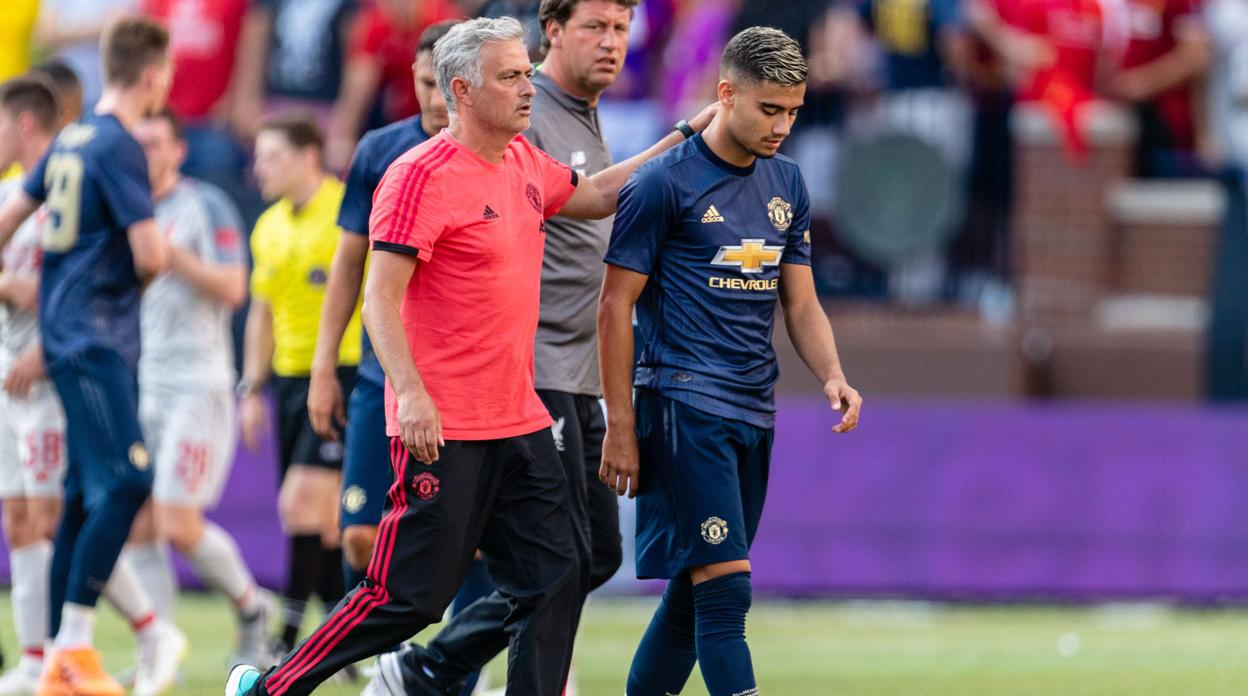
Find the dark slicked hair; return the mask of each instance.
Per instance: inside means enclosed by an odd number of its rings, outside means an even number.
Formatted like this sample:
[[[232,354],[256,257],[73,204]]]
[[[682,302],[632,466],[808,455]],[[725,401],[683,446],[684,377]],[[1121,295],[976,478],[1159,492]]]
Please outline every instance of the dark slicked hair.
[[[324,150],[325,138],[323,132],[311,113],[300,111],[281,114],[265,120],[260,127],[260,131],[272,131],[281,133],[296,149],[304,149],[312,146],[318,150]]]
[[[550,46],[549,40],[546,34],[546,29],[551,21],[556,21],[561,27],[565,25],[572,15],[577,5],[586,0],[542,0],[539,10],[539,24],[541,28],[541,47],[543,52],[549,50]],[[617,4],[632,10],[638,6],[641,0],[612,0]]]
[[[420,37],[416,53],[418,55],[425,52],[432,52],[436,42],[448,33],[455,25],[459,24],[463,21],[452,19],[442,21],[427,27],[422,33]]]
[[[754,82],[768,82],[787,87],[798,86],[807,81],[807,64],[798,42],[779,29],[767,27],[751,27],[736,34],[725,47],[720,64],[721,80],[735,77]]]
[[[58,130],[59,122],[59,112],[54,89],[44,78],[25,74],[0,84],[0,105],[15,117],[23,113],[28,113],[32,115],[40,129],[50,136]]]
[[[158,22],[143,17],[126,17],[115,21],[106,28],[101,40],[101,50],[106,81],[125,87],[133,86],[139,81],[145,69],[158,65],[168,57],[170,37],[167,29]]]
[[[45,78],[52,87],[56,95],[62,123],[75,120],[80,116],[83,99],[83,88],[80,78],[67,62],[58,57],[53,57],[31,68],[28,74]]]

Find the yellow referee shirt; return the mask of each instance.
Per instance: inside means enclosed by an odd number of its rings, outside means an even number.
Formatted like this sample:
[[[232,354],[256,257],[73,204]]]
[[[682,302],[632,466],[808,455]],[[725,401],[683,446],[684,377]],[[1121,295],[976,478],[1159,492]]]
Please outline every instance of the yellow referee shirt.
[[[252,294],[271,304],[275,346],[273,369],[278,376],[305,376],[310,374],[328,274],[340,235],[336,220],[344,189],[343,183],[328,175],[318,190],[303,208],[297,211],[289,200],[282,199],[265,211],[257,221],[251,240],[254,269],[252,275]],[[339,346],[340,365],[358,365],[360,358],[361,326],[358,305]]]
[[[39,0],[3,0],[4,9],[0,11],[0,83],[26,71],[30,65],[33,32],[38,13]]]

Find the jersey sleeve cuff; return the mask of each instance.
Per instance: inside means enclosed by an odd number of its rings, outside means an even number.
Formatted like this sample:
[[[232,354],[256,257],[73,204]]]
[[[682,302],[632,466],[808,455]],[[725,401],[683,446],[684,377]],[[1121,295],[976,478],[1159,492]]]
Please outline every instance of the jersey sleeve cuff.
[[[644,264],[635,260],[608,255],[604,260],[606,264],[632,271],[644,275],[649,276],[653,269]]]
[[[419,258],[420,254],[419,250],[415,247],[399,243],[377,240],[372,242],[372,249],[397,253]]]

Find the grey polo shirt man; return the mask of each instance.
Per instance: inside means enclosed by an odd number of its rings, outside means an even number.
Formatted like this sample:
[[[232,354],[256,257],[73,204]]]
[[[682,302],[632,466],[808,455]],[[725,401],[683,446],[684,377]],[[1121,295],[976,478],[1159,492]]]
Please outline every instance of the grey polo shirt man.
[[[597,302],[605,269],[603,261],[614,220],[576,220],[558,215],[545,223],[546,237],[541,283],[540,315],[535,348],[535,386],[555,422],[552,431],[572,489],[579,537],[590,555],[590,589],[599,586],[614,574],[621,562],[617,496],[597,479],[606,424],[599,402],[601,387],[598,366],[596,319]],[[548,154],[573,168],[581,178],[591,176],[612,165],[610,153],[602,134],[596,107],[567,93],[539,69],[533,80],[536,90],[527,138]]]

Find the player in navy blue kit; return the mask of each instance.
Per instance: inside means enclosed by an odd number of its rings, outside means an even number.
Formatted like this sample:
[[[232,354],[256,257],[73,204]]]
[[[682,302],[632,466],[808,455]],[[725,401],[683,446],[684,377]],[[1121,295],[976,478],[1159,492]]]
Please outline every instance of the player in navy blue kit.
[[[637,565],[639,577],[669,579],[668,587],[634,658],[627,685],[628,696],[662,696],[681,692],[697,660],[711,696],[750,696],[758,693],[743,630],[751,598],[749,549],[759,522],[767,485],[775,412],[773,391],[779,371],[771,342],[777,298],[797,352],[821,383],[833,408],[844,412],[835,432],[849,432],[857,423],[862,398],[845,381],[829,323],[815,293],[810,261],[808,192],[795,162],[776,154],[803,103],[807,70],[798,44],[778,29],[750,28],[733,37],[724,50],[718,94],[721,109],[707,130],[642,167],[622,191],[606,261],[608,265],[599,308],[600,361],[609,421],[600,476],[616,493],[637,496]],[[640,352],[635,377],[632,314],[635,306]]]
[[[144,19],[123,19],[109,26],[101,42],[106,88],[93,114],[65,128],[28,177],[21,193],[11,196],[0,210],[0,248],[7,244],[19,224],[45,202],[50,216],[42,238],[43,263],[39,296],[39,324],[47,369],[66,411],[68,462],[63,514],[56,538],[51,570],[49,630],[55,637],[54,649],[46,662],[38,692],[96,696],[122,694],[121,686],[103,671],[93,645],[94,607],[118,557],[135,516],[150,494],[154,475],[138,422],[137,364],[139,356],[140,296],[144,285],[161,271],[166,250],[153,219],[153,204],[144,151],[129,132],[143,116],[163,107],[171,79],[168,32],[159,25]],[[154,692],[169,685],[136,684],[137,690]]]

